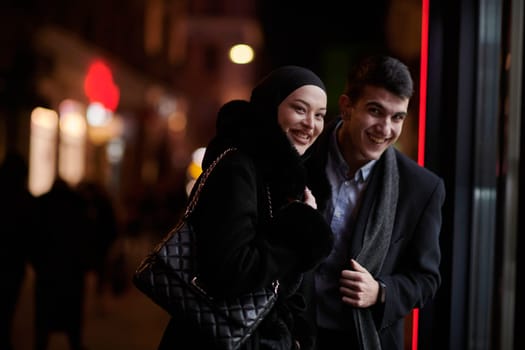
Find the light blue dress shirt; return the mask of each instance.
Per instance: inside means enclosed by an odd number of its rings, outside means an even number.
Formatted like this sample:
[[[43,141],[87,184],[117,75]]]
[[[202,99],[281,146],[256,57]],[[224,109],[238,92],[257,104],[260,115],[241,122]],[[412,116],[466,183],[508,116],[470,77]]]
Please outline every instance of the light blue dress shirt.
[[[331,189],[331,199],[324,213],[325,219],[329,222],[334,235],[334,246],[331,253],[319,267],[315,275],[315,281],[317,298],[318,326],[324,328],[335,330],[346,330],[352,325],[348,312],[343,312],[343,305],[339,288],[340,271],[349,267],[349,258],[348,254],[351,235],[350,228],[353,223],[354,210],[357,206],[361,194],[367,183],[371,171],[376,161],[369,162],[362,167],[350,178],[349,168],[342,155],[337,142],[337,131],[342,123],[339,123],[330,137],[329,151],[326,170]]]

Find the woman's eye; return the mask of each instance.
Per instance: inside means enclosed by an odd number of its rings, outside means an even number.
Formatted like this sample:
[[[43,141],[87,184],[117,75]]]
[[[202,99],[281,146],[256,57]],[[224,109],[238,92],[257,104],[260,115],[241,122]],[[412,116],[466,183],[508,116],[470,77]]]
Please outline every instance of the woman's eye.
[[[301,113],[305,113],[306,111],[306,109],[304,107],[300,106],[296,106],[295,108],[296,112]]]

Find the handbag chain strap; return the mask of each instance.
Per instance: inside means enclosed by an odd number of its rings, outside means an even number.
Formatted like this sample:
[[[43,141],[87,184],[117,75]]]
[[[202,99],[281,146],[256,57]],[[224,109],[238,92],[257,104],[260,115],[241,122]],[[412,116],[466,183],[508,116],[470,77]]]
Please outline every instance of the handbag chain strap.
[[[220,160],[227,154],[232,151],[237,149],[233,147],[230,147],[221,153],[210,165],[204,172],[201,178],[198,183],[197,188],[190,202],[187,207],[185,212],[184,217],[187,218],[193,210],[196,204],[201,191],[209,175]],[[268,200],[269,210],[269,214],[270,218],[273,218],[272,203],[271,198],[270,189],[268,185],[266,185],[266,189]]]
[[[188,217],[194,208],[196,204],[201,191],[209,175],[214,168],[223,157],[230,152],[236,150],[236,148],[232,147],[222,152],[210,165],[202,174],[201,178],[198,183],[197,188],[192,198],[185,211],[184,218]],[[269,185],[266,185],[266,190],[268,199],[269,209],[269,213],[271,219],[273,217],[272,204],[271,197]],[[272,287],[275,294],[277,294],[279,287],[279,280],[272,281]],[[198,288],[197,280],[195,276],[192,281]],[[202,292],[206,293],[203,289]]]
[[[272,218],[273,218],[272,202],[271,197],[270,189],[269,185],[266,185],[266,189],[268,201],[269,211],[269,217]],[[279,280],[274,280],[272,283],[272,287],[275,294],[277,294],[280,285]]]
[[[201,177],[198,183],[198,186],[190,202],[187,207],[185,212],[184,217],[187,218],[193,210],[196,204],[201,191],[205,183],[207,178],[214,168],[223,157],[230,152],[236,150],[236,148],[232,147],[222,152],[210,165],[204,172]]]
[[[271,195],[269,185],[266,185],[266,190],[268,199],[269,211],[269,217],[272,218],[273,218],[273,214],[272,205]]]

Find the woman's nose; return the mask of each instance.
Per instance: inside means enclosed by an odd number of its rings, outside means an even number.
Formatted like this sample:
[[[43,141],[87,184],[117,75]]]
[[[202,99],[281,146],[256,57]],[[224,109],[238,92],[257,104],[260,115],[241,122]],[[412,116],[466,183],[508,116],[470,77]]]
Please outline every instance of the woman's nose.
[[[313,128],[314,124],[314,118],[311,114],[307,114],[303,120],[302,119],[302,124],[310,128]]]

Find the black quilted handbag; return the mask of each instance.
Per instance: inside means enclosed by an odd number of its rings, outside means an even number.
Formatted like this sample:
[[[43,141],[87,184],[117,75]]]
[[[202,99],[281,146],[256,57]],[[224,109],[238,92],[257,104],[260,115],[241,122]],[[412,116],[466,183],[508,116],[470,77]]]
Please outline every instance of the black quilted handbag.
[[[195,205],[201,190],[207,177],[221,158],[234,148],[230,148],[224,152],[210,165],[204,174],[192,199],[187,208],[183,218],[175,228],[171,230],[144,260],[139,265],[133,276],[133,282],[137,288],[170,314],[180,320],[187,322],[200,331],[201,336],[217,349],[236,350],[246,341],[273,306],[277,297],[278,281],[269,287],[229,299],[222,299],[211,296],[199,285],[196,277],[198,268],[196,264],[196,238],[191,226],[186,220]]]

